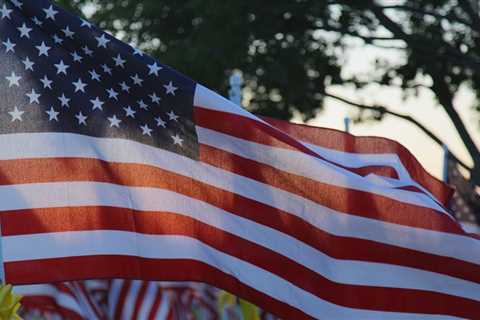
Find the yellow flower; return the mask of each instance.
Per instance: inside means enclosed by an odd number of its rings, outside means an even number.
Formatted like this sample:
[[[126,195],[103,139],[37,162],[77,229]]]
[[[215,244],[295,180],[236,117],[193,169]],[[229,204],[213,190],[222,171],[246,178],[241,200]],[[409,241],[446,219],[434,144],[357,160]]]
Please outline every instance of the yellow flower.
[[[22,320],[17,313],[20,306],[20,302],[21,296],[17,295],[12,292],[12,285],[0,285],[0,320]]]

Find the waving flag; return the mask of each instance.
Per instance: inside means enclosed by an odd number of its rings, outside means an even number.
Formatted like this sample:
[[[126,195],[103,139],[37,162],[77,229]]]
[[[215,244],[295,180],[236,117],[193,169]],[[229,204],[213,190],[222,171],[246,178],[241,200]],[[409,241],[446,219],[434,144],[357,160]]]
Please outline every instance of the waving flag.
[[[54,318],[77,320],[81,320],[85,319],[96,320],[107,319],[105,313],[98,302],[94,297],[91,290],[88,289],[85,283],[77,281],[71,282],[48,284],[26,285],[15,287],[15,291],[22,295],[22,302],[23,318],[27,320],[39,316],[47,317],[47,319]]]
[[[209,283],[236,294],[285,319],[401,319],[478,318],[480,307],[480,241],[467,234],[443,209],[450,191],[446,186],[429,176],[406,150],[392,141],[375,138],[358,138],[339,132],[260,119],[186,77],[45,0],[0,1],[0,171],[1,249],[6,282],[17,284],[40,283],[95,278],[124,278],[144,280],[185,280]]]

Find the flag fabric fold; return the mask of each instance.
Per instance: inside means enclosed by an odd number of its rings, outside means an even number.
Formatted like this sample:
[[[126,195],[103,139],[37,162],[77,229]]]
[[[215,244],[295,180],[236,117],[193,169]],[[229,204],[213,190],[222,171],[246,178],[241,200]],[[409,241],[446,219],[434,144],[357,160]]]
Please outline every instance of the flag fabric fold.
[[[480,307],[480,241],[462,230],[445,208],[450,189],[429,175],[407,150],[394,142],[372,137],[359,138],[330,130],[300,126],[256,117],[206,88],[45,0],[0,1],[0,175],[2,254],[6,282],[20,284],[107,278],[206,282],[235,294],[285,319],[423,319],[478,318]]]

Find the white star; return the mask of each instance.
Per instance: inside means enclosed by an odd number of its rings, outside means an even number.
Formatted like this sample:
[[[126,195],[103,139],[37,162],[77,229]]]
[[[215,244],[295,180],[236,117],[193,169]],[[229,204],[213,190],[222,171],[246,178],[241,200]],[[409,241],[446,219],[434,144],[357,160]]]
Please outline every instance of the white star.
[[[175,144],[179,144],[177,145],[182,146],[183,140],[178,134],[175,135],[170,137],[173,139],[173,143]]]
[[[120,85],[122,90],[128,92],[129,92],[130,88],[125,82],[123,82],[118,85]]]
[[[75,51],[72,53],[71,54],[72,58],[74,62],[80,62],[81,64],[81,60],[84,58],[82,57]]]
[[[161,117],[156,117],[155,120],[157,122],[157,126],[162,126],[160,127],[166,128],[166,122],[161,119]]]
[[[89,101],[93,104],[92,111],[94,111],[96,109],[103,110],[102,104],[103,106],[104,102],[100,100],[98,96],[93,100],[91,100]]]
[[[111,89],[107,89],[108,95],[109,95],[108,98],[111,98],[115,100],[118,100],[118,94],[112,87]]]
[[[80,27],[82,27],[86,26],[87,28],[91,28],[92,24],[87,21],[83,19],[81,19],[82,21],[82,23]]]
[[[73,35],[76,34],[70,30],[68,25],[67,25],[65,29],[61,29],[61,30],[65,35],[65,37],[72,39],[73,39]]]
[[[45,19],[51,18],[49,19],[55,20],[55,15],[59,12],[55,10],[54,10],[52,5],[49,5],[51,6],[47,9],[43,9],[43,11],[44,11],[46,15]]]
[[[123,68],[125,67],[124,65],[126,61],[127,60],[122,59],[119,53],[116,57],[111,58],[115,61],[115,66],[121,66],[119,67]]]
[[[52,81],[48,79],[49,78],[45,75],[43,79],[40,79],[40,80],[43,84],[45,90],[47,88],[52,89],[51,85],[52,83]]]
[[[33,68],[34,62],[30,61],[29,57],[27,56],[22,62],[25,66],[25,70],[29,70],[33,71]]]
[[[119,128],[120,121],[121,122],[123,121],[119,119],[115,116],[117,115],[113,115],[113,117],[109,117],[106,119],[108,119],[110,123],[110,127],[116,126],[115,127]]]
[[[16,7],[20,9],[21,9],[21,8],[23,4],[23,3],[17,0],[11,0],[12,4]]]
[[[38,104],[40,103],[38,99],[41,95],[36,93],[34,89],[33,88],[31,92],[26,94],[26,96],[29,98],[29,102],[31,105],[34,101],[35,102]]]
[[[50,109],[51,110],[45,111],[48,115],[49,117],[49,121],[55,120],[58,121],[58,117],[57,117],[59,114],[59,112],[56,112],[52,106]]]
[[[41,21],[40,21],[36,16],[32,18],[32,21],[38,26],[42,26],[43,22]]]
[[[136,55],[143,56],[143,52],[141,50],[136,48],[131,48],[134,50],[133,54]]]
[[[111,76],[112,72],[111,74],[111,68],[110,68],[105,64],[101,65],[101,66],[104,72],[110,74]]]
[[[75,88],[75,90],[74,92],[80,91],[84,93],[85,93],[85,88],[87,85],[87,84],[82,82],[81,78],[79,78],[76,82],[72,82]]]
[[[20,9],[21,9],[21,8],[23,4],[23,3],[17,0],[11,0],[12,4],[16,7]]]
[[[160,65],[159,67],[155,61],[153,64],[149,65],[146,66],[149,68],[149,75],[154,74],[156,76],[158,76],[158,71],[162,69],[163,69]]]
[[[2,14],[0,18],[2,19],[6,18],[11,19],[10,15],[13,10],[12,9],[8,9],[5,4],[4,4],[2,8],[1,10],[0,8],[0,13]]]
[[[176,115],[172,109],[168,114],[167,112],[167,116],[169,117],[169,120],[177,121],[178,123],[178,120],[176,120],[180,117]]]
[[[30,38],[29,34],[32,30],[32,29],[27,27],[25,23],[23,23],[22,26],[17,28],[20,32],[20,37],[24,37],[25,36],[26,38]]]
[[[106,48],[106,44],[111,41],[105,37],[105,34],[102,34],[101,37],[95,37],[97,41],[98,42],[97,47],[102,47]]]
[[[148,105],[145,104],[143,100],[140,100],[136,102],[138,103],[140,108],[146,110],[148,110]]]
[[[9,38],[8,38],[6,42],[3,42],[3,44],[6,48],[6,52],[13,51],[11,52],[15,52],[14,48],[16,45],[16,44],[11,42]]]
[[[147,124],[146,124],[142,126],[140,126],[140,127],[142,131],[142,135],[146,135],[151,136],[151,133],[153,130],[149,128]]]
[[[95,73],[97,72],[93,69],[89,71],[89,73],[91,76],[91,80],[101,81],[100,80],[100,75],[97,73]]]
[[[174,86],[173,85],[171,80],[168,85],[163,85],[166,90],[166,94],[170,94],[175,95],[175,90],[176,90],[179,88]]]
[[[56,33],[53,37],[54,42],[57,44],[62,44],[63,40],[64,41],[62,38],[60,38]]]
[[[8,112],[12,117],[11,122],[12,122],[16,120],[23,121],[22,118],[22,116],[25,111],[22,111],[20,110],[15,106],[13,110],[13,111]]]
[[[19,80],[23,77],[17,76],[13,71],[10,76],[5,77],[9,82],[9,87],[13,86],[14,85],[19,86]]]
[[[139,78],[138,74],[134,74],[136,75],[130,77],[133,81],[135,85],[137,85],[141,86],[141,85],[143,81],[143,79]]]
[[[128,117],[130,117],[135,118],[134,114],[137,112],[134,110],[129,106],[128,105],[126,109],[125,106],[123,109],[125,110],[127,118]]]
[[[62,96],[57,98],[61,101],[61,106],[67,107],[67,108],[71,107],[69,105],[70,98],[67,98],[62,92]]]
[[[39,56],[43,55],[48,56],[48,49],[49,51],[51,47],[46,46],[44,42],[42,41],[41,45],[40,46],[36,46],[36,47],[39,51]]]
[[[160,100],[161,100],[161,98],[157,96],[155,92],[149,95],[150,99],[151,97],[152,103],[159,104]]]
[[[66,75],[67,74],[66,70],[69,68],[69,65],[65,65],[62,59],[60,62],[60,63],[54,65],[57,69],[57,74],[58,74],[62,73]]]
[[[87,116],[83,115],[81,111],[79,113],[75,115],[75,118],[77,118],[79,126],[81,124],[86,125],[86,122]]]
[[[84,46],[82,49],[85,54],[86,55],[91,57],[93,54],[93,50],[89,49],[88,46]]]

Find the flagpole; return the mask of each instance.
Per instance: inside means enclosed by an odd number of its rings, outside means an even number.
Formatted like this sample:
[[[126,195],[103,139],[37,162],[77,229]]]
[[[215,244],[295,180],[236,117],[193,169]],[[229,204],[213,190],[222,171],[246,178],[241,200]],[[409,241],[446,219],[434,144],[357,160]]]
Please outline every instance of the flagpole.
[[[345,118],[344,116],[344,131],[347,133],[351,132],[350,131],[350,119],[347,115]]]
[[[229,95],[229,99],[234,103],[239,106],[242,106],[241,102],[242,98],[241,87],[243,83],[243,79],[241,73],[239,72],[233,72],[229,79],[230,86]]]

